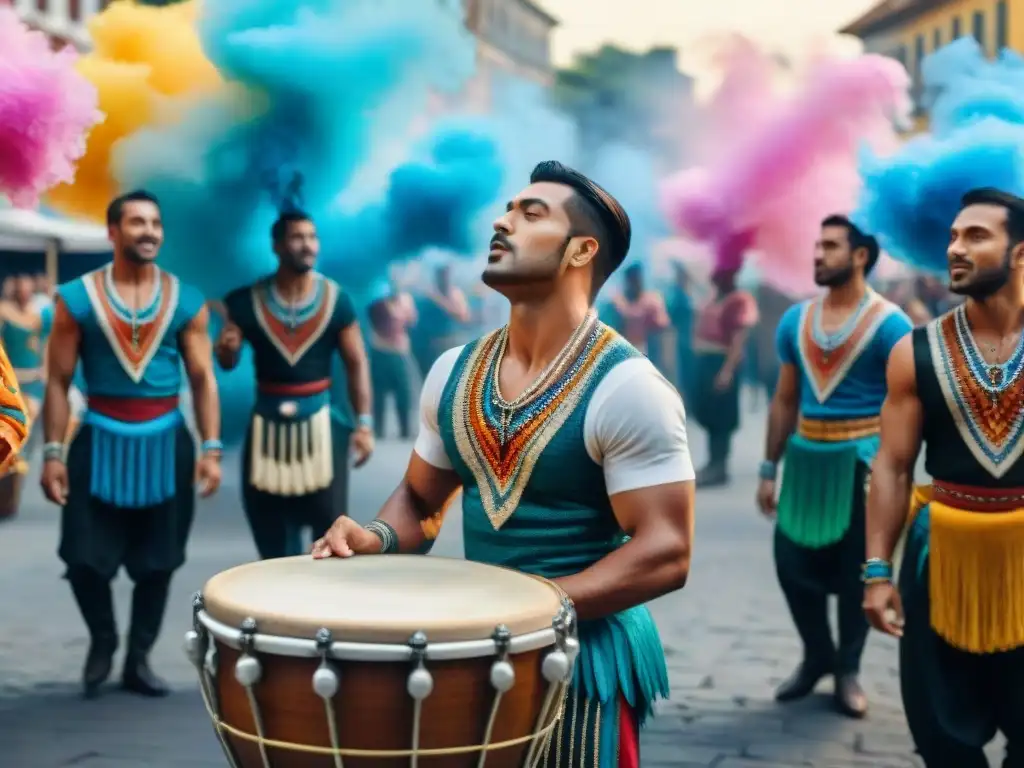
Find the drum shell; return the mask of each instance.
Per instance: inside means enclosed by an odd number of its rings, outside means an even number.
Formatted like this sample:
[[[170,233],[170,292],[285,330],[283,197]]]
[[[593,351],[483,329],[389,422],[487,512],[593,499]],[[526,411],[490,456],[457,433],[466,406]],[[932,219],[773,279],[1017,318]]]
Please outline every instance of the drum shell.
[[[332,701],[341,749],[408,750],[412,746],[414,701],[406,689],[411,664],[396,662],[374,663],[348,661],[330,661],[339,678],[339,688]],[[422,702],[420,749],[443,749],[482,745],[496,694],[489,677],[494,656],[425,663],[434,680],[433,692]],[[331,743],[325,703],[313,690],[312,678],[321,661],[317,659],[258,654],[263,674],[253,688],[267,740],[330,749]],[[501,699],[491,735],[491,744],[528,736],[536,731],[548,684],[541,672],[543,657],[553,649],[547,648],[509,656],[515,672],[515,684]],[[250,735],[257,732],[247,692],[233,675],[239,651],[215,639],[217,652],[215,687],[222,722]],[[273,747],[267,749],[272,768],[336,768],[333,756]],[[517,745],[488,751],[485,768],[520,768],[530,747],[529,739]],[[417,758],[420,768],[477,768],[480,751]],[[263,768],[264,762],[256,742],[224,734],[241,768]],[[344,768],[409,768],[410,757],[344,757]],[[548,716],[548,722],[560,711],[557,705]]]

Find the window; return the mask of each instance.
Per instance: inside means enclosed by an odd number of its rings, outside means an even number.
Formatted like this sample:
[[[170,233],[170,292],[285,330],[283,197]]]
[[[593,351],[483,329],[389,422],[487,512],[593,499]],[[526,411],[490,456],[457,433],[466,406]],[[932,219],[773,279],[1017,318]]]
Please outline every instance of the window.
[[[83,22],[81,11],[81,4],[80,0],[68,0],[68,11],[69,19],[74,23]]]
[[[913,70],[915,79],[919,78],[921,73],[921,63],[925,56],[925,40],[924,35],[917,35],[915,39]]]
[[[960,16],[955,16],[952,21],[952,35],[951,40],[957,40],[962,36],[961,21]]]
[[[936,28],[933,33],[933,50],[939,50],[942,46],[942,29]]]
[[[1007,0],[999,0],[996,6],[996,28],[995,30],[997,51],[1007,48],[1009,43],[1008,38],[1008,4]]]
[[[985,48],[985,14],[981,11],[976,11],[973,15],[972,34],[983,49]]]
[[[48,0],[36,0],[36,8],[39,12],[43,14],[47,13],[48,9]]]

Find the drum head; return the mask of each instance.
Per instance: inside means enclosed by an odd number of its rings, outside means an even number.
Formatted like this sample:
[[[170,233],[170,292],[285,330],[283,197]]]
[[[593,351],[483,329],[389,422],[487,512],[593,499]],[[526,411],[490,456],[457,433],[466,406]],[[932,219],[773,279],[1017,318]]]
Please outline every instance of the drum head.
[[[214,619],[237,629],[246,618],[255,618],[259,634],[311,639],[322,626],[332,631],[335,641],[405,644],[416,630],[425,632],[430,643],[487,639],[503,623],[515,636],[549,628],[561,605],[561,595],[550,582],[508,569],[468,561],[436,557],[391,555],[315,560],[308,555],[249,563],[223,572],[209,580],[203,590],[205,610]]]

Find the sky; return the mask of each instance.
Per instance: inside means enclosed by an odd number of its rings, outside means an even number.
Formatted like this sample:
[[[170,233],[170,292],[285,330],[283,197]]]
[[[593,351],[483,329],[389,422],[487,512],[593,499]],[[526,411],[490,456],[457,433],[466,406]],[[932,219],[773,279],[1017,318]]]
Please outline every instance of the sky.
[[[693,52],[700,40],[727,31],[739,32],[761,43],[784,52],[798,52],[808,40],[830,34],[875,4],[878,0],[534,0],[561,22],[554,36],[553,59],[559,67],[571,63],[574,52],[594,50],[605,42],[613,42],[628,48],[643,50],[656,45],[672,45],[682,50],[681,67],[691,71],[700,69],[699,56]]]

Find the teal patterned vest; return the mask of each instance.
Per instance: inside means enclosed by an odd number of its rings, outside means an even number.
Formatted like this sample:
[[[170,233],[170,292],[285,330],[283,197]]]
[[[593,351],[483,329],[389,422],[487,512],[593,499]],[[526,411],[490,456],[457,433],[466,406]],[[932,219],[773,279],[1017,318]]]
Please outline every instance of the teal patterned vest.
[[[594,321],[579,342],[578,353],[567,358],[545,388],[533,399],[511,413],[498,405],[494,384],[504,331],[498,330],[463,348],[443,391],[438,412],[439,431],[447,452],[463,484],[463,529],[466,558],[552,579],[579,573],[628,541],[615,519],[607,493],[602,467],[588,455],[584,440],[584,423],[588,403],[599,382],[618,364],[641,354],[605,324]],[[657,629],[646,606],[639,606],[602,619],[580,623],[580,649],[562,734],[545,765],[561,765],[567,753],[588,754],[587,763],[603,768],[616,766],[619,700],[624,698],[642,722],[650,713],[655,698],[668,696],[667,670]]]

